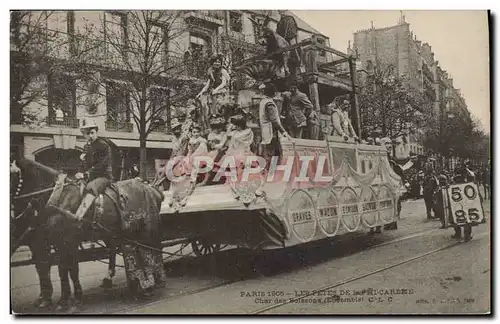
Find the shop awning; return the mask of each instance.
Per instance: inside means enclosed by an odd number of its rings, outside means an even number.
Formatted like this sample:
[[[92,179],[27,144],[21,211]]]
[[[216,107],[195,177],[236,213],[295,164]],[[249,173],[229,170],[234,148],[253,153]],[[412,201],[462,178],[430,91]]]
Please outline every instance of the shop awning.
[[[111,141],[121,148],[123,147],[138,148],[140,147],[140,143],[139,140],[121,139],[110,139]],[[172,149],[172,142],[170,141],[147,141],[146,147],[148,148],[161,149]]]

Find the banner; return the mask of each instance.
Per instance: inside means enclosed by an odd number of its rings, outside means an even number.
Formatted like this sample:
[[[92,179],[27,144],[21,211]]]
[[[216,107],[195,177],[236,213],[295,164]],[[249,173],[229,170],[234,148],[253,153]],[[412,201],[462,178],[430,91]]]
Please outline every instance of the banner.
[[[481,223],[484,219],[484,215],[480,199],[478,186],[474,183],[470,182],[465,184],[456,184],[449,187],[448,192],[449,200],[454,224],[461,226],[468,223]]]

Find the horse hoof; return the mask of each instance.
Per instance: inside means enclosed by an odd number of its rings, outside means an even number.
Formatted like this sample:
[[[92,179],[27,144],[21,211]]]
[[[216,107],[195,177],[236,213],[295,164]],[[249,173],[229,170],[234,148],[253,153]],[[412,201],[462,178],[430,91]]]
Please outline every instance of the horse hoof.
[[[55,310],[58,312],[63,312],[68,310],[69,308],[69,306],[67,302],[63,302],[65,303],[58,303],[58,305],[57,305]]]
[[[41,308],[42,309],[47,308],[51,306],[52,306],[52,300],[50,299],[45,299],[39,298],[34,302],[34,306],[37,308]]]
[[[166,286],[166,282],[162,281],[160,282],[159,282],[155,284],[155,288],[165,288]]]
[[[154,295],[153,291],[146,291],[141,294],[145,297],[152,297]]]
[[[107,278],[104,278],[101,283],[100,287],[106,289],[111,289],[113,286],[112,280]]]

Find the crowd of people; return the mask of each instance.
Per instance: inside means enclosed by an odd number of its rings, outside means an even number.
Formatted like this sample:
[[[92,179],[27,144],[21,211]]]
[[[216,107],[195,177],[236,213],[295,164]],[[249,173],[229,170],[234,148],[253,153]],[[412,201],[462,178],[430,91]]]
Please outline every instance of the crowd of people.
[[[427,220],[440,220],[442,229],[447,228],[447,222],[445,218],[447,214],[445,211],[445,204],[443,200],[442,190],[448,189],[452,184],[476,183],[479,189],[482,184],[484,190],[484,195],[479,192],[480,201],[490,199],[490,173],[487,167],[473,168],[466,162],[451,172],[446,169],[436,172],[430,163],[426,163],[424,170],[414,174],[408,180],[406,186],[411,198],[416,199],[424,198]],[[471,234],[472,228],[470,224],[464,224],[464,240],[468,242],[472,238]],[[452,225],[456,232],[451,236],[455,239],[462,239],[461,226]]]

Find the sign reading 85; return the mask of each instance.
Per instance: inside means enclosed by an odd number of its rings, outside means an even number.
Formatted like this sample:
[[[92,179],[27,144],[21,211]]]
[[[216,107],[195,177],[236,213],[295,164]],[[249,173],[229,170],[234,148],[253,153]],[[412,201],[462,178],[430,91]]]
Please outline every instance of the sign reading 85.
[[[463,192],[462,192],[460,187],[453,187],[451,193],[451,200],[455,203],[460,203],[464,199],[464,195],[468,200],[475,200],[478,194],[475,188],[471,185],[465,185]],[[461,209],[455,210],[455,213],[454,213],[457,223],[466,223],[467,221],[466,214],[470,220],[470,221],[475,222],[479,221],[481,218],[480,211],[476,208],[468,208],[467,213]]]

